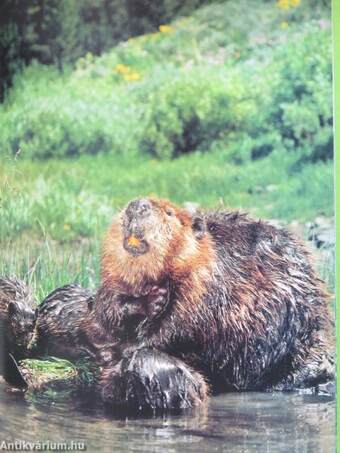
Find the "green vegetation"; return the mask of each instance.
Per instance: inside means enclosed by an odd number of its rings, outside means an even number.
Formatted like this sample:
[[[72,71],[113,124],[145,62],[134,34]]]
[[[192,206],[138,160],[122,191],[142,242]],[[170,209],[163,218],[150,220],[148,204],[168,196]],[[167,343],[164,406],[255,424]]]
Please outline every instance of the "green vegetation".
[[[34,372],[36,377],[39,373],[44,372],[48,380],[66,379],[75,375],[76,371],[74,365],[69,362],[65,360],[51,357],[49,360],[47,360],[42,364],[41,360],[33,359],[26,359],[21,362],[21,366],[28,366],[33,374]]]
[[[100,240],[113,214],[131,198],[142,195],[152,195],[169,198],[178,203],[195,202],[204,207],[217,207],[221,205],[250,210],[254,216],[302,221],[311,220],[320,214],[333,216],[332,110],[330,6],[325,2],[309,0],[269,1],[243,0],[239,2],[228,1],[203,7],[190,16],[161,26],[158,31],[124,41],[98,58],[89,53],[78,59],[74,69],[66,67],[62,75],[56,68],[33,63],[15,77],[13,86],[0,108],[0,216],[0,274],[11,273],[27,278],[35,288],[40,299],[56,286],[75,280],[93,289],[98,282]]]
[[[60,400],[69,398],[74,393],[83,389],[87,389],[93,385],[94,381],[94,371],[87,362],[78,362],[74,364],[66,360],[53,357],[46,357],[42,360],[34,359],[27,359],[23,360],[19,363],[19,367],[29,387],[28,399],[32,398],[34,402],[36,391],[39,398],[43,398],[56,399]]]
[[[0,141],[0,153],[6,156],[16,154],[19,149],[23,157],[34,158],[66,157],[103,152],[117,154],[133,155],[137,152],[167,158],[198,150],[207,152],[216,146],[236,162],[267,156],[273,149],[296,153],[300,159],[313,161],[332,157],[331,33],[322,9],[310,7],[310,2],[287,10],[280,10],[275,2],[263,3],[252,0],[244,0],[236,6],[233,1],[205,7],[190,18],[180,20],[171,25],[162,25],[159,32],[131,39],[98,58],[89,53],[77,62],[77,69],[61,76],[55,68],[33,64],[14,79],[14,86],[0,111],[2,130]],[[230,17],[239,17],[247,6],[253,12],[241,22],[232,22]],[[264,23],[254,25],[260,17]]]
[[[8,87],[15,72],[25,64],[35,60],[45,64],[54,64],[61,72],[66,64],[73,64],[76,60],[87,52],[98,55],[124,39],[155,30],[160,25],[168,22],[178,15],[189,14],[196,8],[204,3],[211,3],[211,0],[159,0],[155,2],[150,0],[26,0],[2,0],[0,6],[0,99]]]

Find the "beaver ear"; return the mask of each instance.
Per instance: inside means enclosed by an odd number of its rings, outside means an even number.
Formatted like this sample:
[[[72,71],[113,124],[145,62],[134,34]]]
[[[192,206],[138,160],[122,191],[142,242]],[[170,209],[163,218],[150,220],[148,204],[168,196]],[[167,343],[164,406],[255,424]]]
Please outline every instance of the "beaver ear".
[[[206,232],[206,226],[205,222],[203,218],[199,216],[194,216],[192,220],[192,229],[197,239],[202,239]]]

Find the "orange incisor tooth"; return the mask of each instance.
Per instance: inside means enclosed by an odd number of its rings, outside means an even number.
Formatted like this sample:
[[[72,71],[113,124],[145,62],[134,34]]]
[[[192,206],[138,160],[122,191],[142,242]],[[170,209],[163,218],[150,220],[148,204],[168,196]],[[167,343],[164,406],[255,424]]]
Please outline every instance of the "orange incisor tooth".
[[[128,238],[128,243],[130,246],[139,247],[140,245],[140,240],[134,236],[133,235]]]

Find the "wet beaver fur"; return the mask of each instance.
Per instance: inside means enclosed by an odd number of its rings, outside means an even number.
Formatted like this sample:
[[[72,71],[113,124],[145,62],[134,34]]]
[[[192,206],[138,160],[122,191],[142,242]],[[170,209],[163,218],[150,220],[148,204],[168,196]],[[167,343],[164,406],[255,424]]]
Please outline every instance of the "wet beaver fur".
[[[151,412],[164,411],[174,411],[190,408],[202,403],[207,393],[207,385],[202,377],[179,360],[155,350],[132,347],[128,341],[118,341],[118,337],[112,344],[89,344],[82,335],[81,325],[92,310],[93,296],[89,291],[76,284],[65,285],[49,294],[34,312],[34,320],[31,319],[30,302],[34,303],[26,285],[18,280],[1,279],[2,296],[6,287],[6,301],[9,306],[18,306],[20,310],[5,312],[3,318],[9,326],[14,326],[11,332],[11,344],[15,344],[15,348],[10,349],[17,360],[26,357],[42,357],[50,355],[77,361],[83,358],[91,360],[92,372],[99,377],[94,389],[100,400],[107,406],[113,407],[119,410]],[[13,387],[27,388],[31,385],[22,380],[23,369],[11,360],[5,361],[6,372],[2,372],[5,378]],[[139,304],[143,305],[148,301],[140,296]],[[23,344],[20,340],[24,334],[26,339]],[[159,291],[163,301],[164,290]],[[15,284],[16,293],[12,292]],[[0,302],[5,301],[4,296]]]
[[[79,325],[88,315],[93,299],[92,293],[77,284],[69,284],[55,290],[47,296],[39,306],[38,311],[34,337],[32,346],[35,355],[41,356],[46,355],[56,356],[70,360],[76,360],[89,355],[89,351],[79,339]]]
[[[29,287],[22,281],[15,277],[0,277],[0,319],[3,350],[12,354],[17,361],[32,356],[53,355],[70,359],[79,359],[83,353],[87,354],[88,350],[83,350],[81,342],[78,342],[79,324],[86,318],[93,299],[92,293],[76,284],[69,284],[55,290],[46,297],[38,307]]]
[[[208,391],[207,384],[201,375],[188,367],[184,362],[172,356],[150,348],[137,348],[132,347],[124,350],[121,360],[115,365],[110,365],[103,370],[97,383],[97,390],[106,406],[130,412],[146,411],[150,412],[165,411],[177,411],[199,406],[205,401]]]
[[[315,386],[334,377],[332,349],[332,323],[329,297],[322,282],[315,274],[306,248],[286,230],[275,227],[264,221],[258,221],[238,212],[200,212],[193,216],[167,201],[141,198],[130,203],[111,226],[104,243],[102,265],[102,283],[97,293],[91,315],[85,320],[84,327],[89,336],[104,344],[123,338],[133,317],[140,316],[135,329],[135,338],[129,337],[129,343],[160,351],[182,360],[184,364],[201,373],[213,392],[250,390],[281,389]],[[139,302],[139,296],[147,297],[149,288],[157,288],[161,291],[151,317]],[[115,377],[106,370],[101,382]],[[136,297],[135,304],[128,295]],[[107,368],[115,368],[108,361]]]

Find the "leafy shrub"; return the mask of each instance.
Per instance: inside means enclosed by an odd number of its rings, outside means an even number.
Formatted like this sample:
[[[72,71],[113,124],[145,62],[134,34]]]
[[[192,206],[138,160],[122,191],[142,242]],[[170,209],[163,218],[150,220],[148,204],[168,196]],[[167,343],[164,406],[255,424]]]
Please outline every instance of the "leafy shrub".
[[[7,138],[8,151],[15,152],[21,150],[24,156],[32,158],[67,157],[74,156],[85,153],[93,154],[102,151],[107,151],[112,149],[112,137],[108,136],[103,129],[100,117],[90,110],[90,106],[86,104],[79,108],[74,108],[71,103],[65,108],[59,101],[47,107],[42,105],[25,117],[21,117],[21,121],[16,124],[15,130],[11,130]]]
[[[1,153],[7,155],[15,154],[20,150],[22,156],[37,159],[55,157],[59,158],[77,156],[83,154],[96,154],[100,152],[111,152],[122,153],[135,148],[135,141],[131,147],[131,133],[125,129],[128,122],[133,129],[138,116],[130,116],[130,105],[128,97],[120,96],[120,90],[113,91],[111,82],[111,93],[106,86],[103,91],[93,91],[93,79],[83,80],[81,84],[76,78],[55,78],[53,71],[37,64],[30,67],[20,76],[16,78],[14,88],[0,114],[2,129],[2,134],[0,138],[1,148]]]
[[[287,32],[286,41],[273,52],[271,60],[261,70],[261,77],[258,77],[259,87],[253,87],[258,94],[258,114],[249,125],[249,134],[254,140],[254,148],[252,152],[252,157],[262,157],[268,153],[268,146],[273,148],[273,134],[279,135],[284,150],[297,152],[303,160],[314,160],[332,158],[333,150],[332,108],[332,78],[330,30],[321,28],[321,24],[311,23]]]
[[[177,77],[167,81],[149,94],[144,112],[143,119],[145,126],[140,142],[141,150],[160,158],[171,158],[200,149],[200,150],[208,150],[215,141],[224,140],[234,131],[241,128],[247,111],[248,102],[242,103],[242,94],[245,88],[240,82],[233,79],[227,79],[225,74],[217,74],[209,71],[197,68],[180,73]]]

